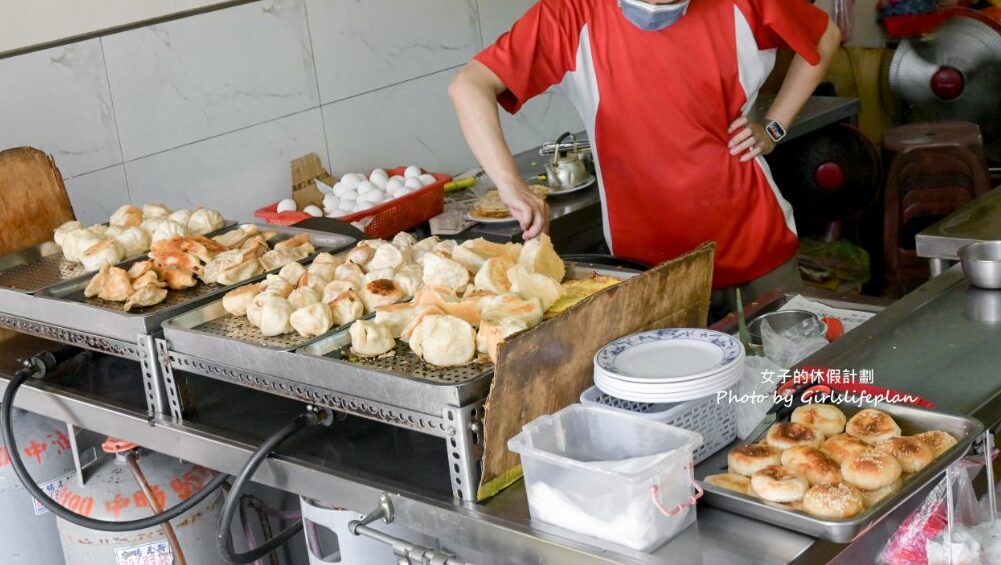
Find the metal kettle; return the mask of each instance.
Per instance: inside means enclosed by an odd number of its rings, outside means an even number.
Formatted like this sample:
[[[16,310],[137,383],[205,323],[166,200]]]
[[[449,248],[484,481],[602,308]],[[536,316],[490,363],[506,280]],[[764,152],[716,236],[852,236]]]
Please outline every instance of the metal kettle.
[[[575,136],[568,132],[560,136],[556,142],[557,150],[553,152],[552,156],[546,164],[547,177],[550,188],[557,189],[568,189],[576,187],[588,181],[589,174],[576,149],[577,145]],[[568,138],[571,140],[572,149],[564,152],[559,149],[563,141]]]

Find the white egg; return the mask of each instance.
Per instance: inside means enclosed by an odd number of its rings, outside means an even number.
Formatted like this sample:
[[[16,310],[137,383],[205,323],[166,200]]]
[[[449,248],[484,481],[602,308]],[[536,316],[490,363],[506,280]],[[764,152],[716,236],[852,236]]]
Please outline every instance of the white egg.
[[[408,190],[405,186],[401,186],[396,190],[389,192],[390,197],[395,199],[406,195],[410,193],[409,188]]]
[[[340,183],[347,189],[351,190],[356,189],[359,184],[361,179],[359,179],[353,174],[349,173],[341,177]]]
[[[404,176],[400,175],[392,175],[389,180],[394,180],[394,179],[400,182],[400,183],[404,182],[405,178]]]
[[[373,184],[378,188],[382,190],[386,190],[388,183],[388,177],[374,177],[369,180]]]
[[[291,198],[285,198],[278,203],[277,208],[277,212],[280,213],[290,211],[296,211],[297,207],[295,201]]]
[[[348,211],[352,210],[356,203],[356,199],[352,198],[342,198],[340,204],[340,208],[343,212],[343,210],[348,210]]]
[[[304,207],[303,211],[314,217],[322,217],[323,213],[321,209],[317,206],[313,205],[309,205]]]
[[[348,190],[346,186],[341,182],[336,182],[332,188],[331,194],[339,198],[341,197],[346,190]]]
[[[375,190],[363,194],[359,197],[358,201],[359,203],[364,202],[370,205],[378,203],[382,201],[384,194],[383,192]]]
[[[374,181],[375,178],[379,178],[388,179],[389,177],[388,173],[383,169],[376,168],[372,171],[369,176],[369,180]]]
[[[386,186],[383,188],[389,193],[393,193],[404,187],[404,183],[403,180],[393,177],[387,181]]]
[[[340,198],[331,194],[324,196],[322,203],[325,209],[339,209],[340,205]]]
[[[417,178],[422,182],[423,186],[428,186],[437,182],[438,182],[436,178],[432,175],[427,173],[424,173]]]
[[[329,210],[325,211],[325,216],[329,218],[338,218],[344,215],[344,213],[339,209],[332,209],[334,210]]]
[[[404,186],[409,189],[416,190],[423,188],[423,184],[418,178],[414,177],[409,177],[404,181]]]
[[[344,191],[340,196],[341,200],[357,200],[358,196],[358,192],[354,189],[350,189]]]
[[[362,201],[358,201],[354,207],[353,212],[358,213],[356,212],[361,212],[367,210],[373,206],[368,203]]]
[[[365,180],[360,183],[357,187],[357,191],[360,196],[365,194],[373,190],[377,190],[377,188],[371,181]]]
[[[418,166],[410,165],[405,168],[403,177],[408,178],[416,178],[420,176],[423,172]]]

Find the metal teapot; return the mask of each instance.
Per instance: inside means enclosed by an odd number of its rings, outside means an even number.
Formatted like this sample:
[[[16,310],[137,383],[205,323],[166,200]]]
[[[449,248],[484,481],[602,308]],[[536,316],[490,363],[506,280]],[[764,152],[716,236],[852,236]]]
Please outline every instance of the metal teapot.
[[[553,152],[552,156],[546,164],[546,170],[549,187],[555,189],[571,189],[587,182],[589,174],[576,149],[577,145],[575,136],[568,132],[560,136],[556,142],[557,150]],[[565,152],[560,150],[561,144],[568,137],[571,141],[572,149]]]

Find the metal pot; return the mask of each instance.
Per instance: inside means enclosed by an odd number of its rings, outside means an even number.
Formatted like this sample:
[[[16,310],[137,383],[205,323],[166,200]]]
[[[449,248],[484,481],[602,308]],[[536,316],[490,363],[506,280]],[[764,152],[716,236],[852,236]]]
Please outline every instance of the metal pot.
[[[964,273],[971,284],[977,287],[987,289],[1001,289],[1001,241],[981,241],[964,246],[958,252]]]
[[[575,149],[562,153],[558,150],[554,152],[551,158],[546,165],[548,183],[551,188],[559,190],[574,188],[588,181],[589,174],[585,165]],[[572,145],[576,148],[576,138],[572,133],[566,132],[556,142],[557,148],[563,140],[570,138]]]

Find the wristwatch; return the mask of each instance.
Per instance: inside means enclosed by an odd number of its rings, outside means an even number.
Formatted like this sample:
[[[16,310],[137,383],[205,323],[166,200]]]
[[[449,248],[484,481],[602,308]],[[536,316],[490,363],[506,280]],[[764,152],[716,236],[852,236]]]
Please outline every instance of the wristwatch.
[[[788,134],[785,128],[781,123],[776,120],[771,120],[764,125],[764,128],[770,139],[775,143],[779,142]]]

